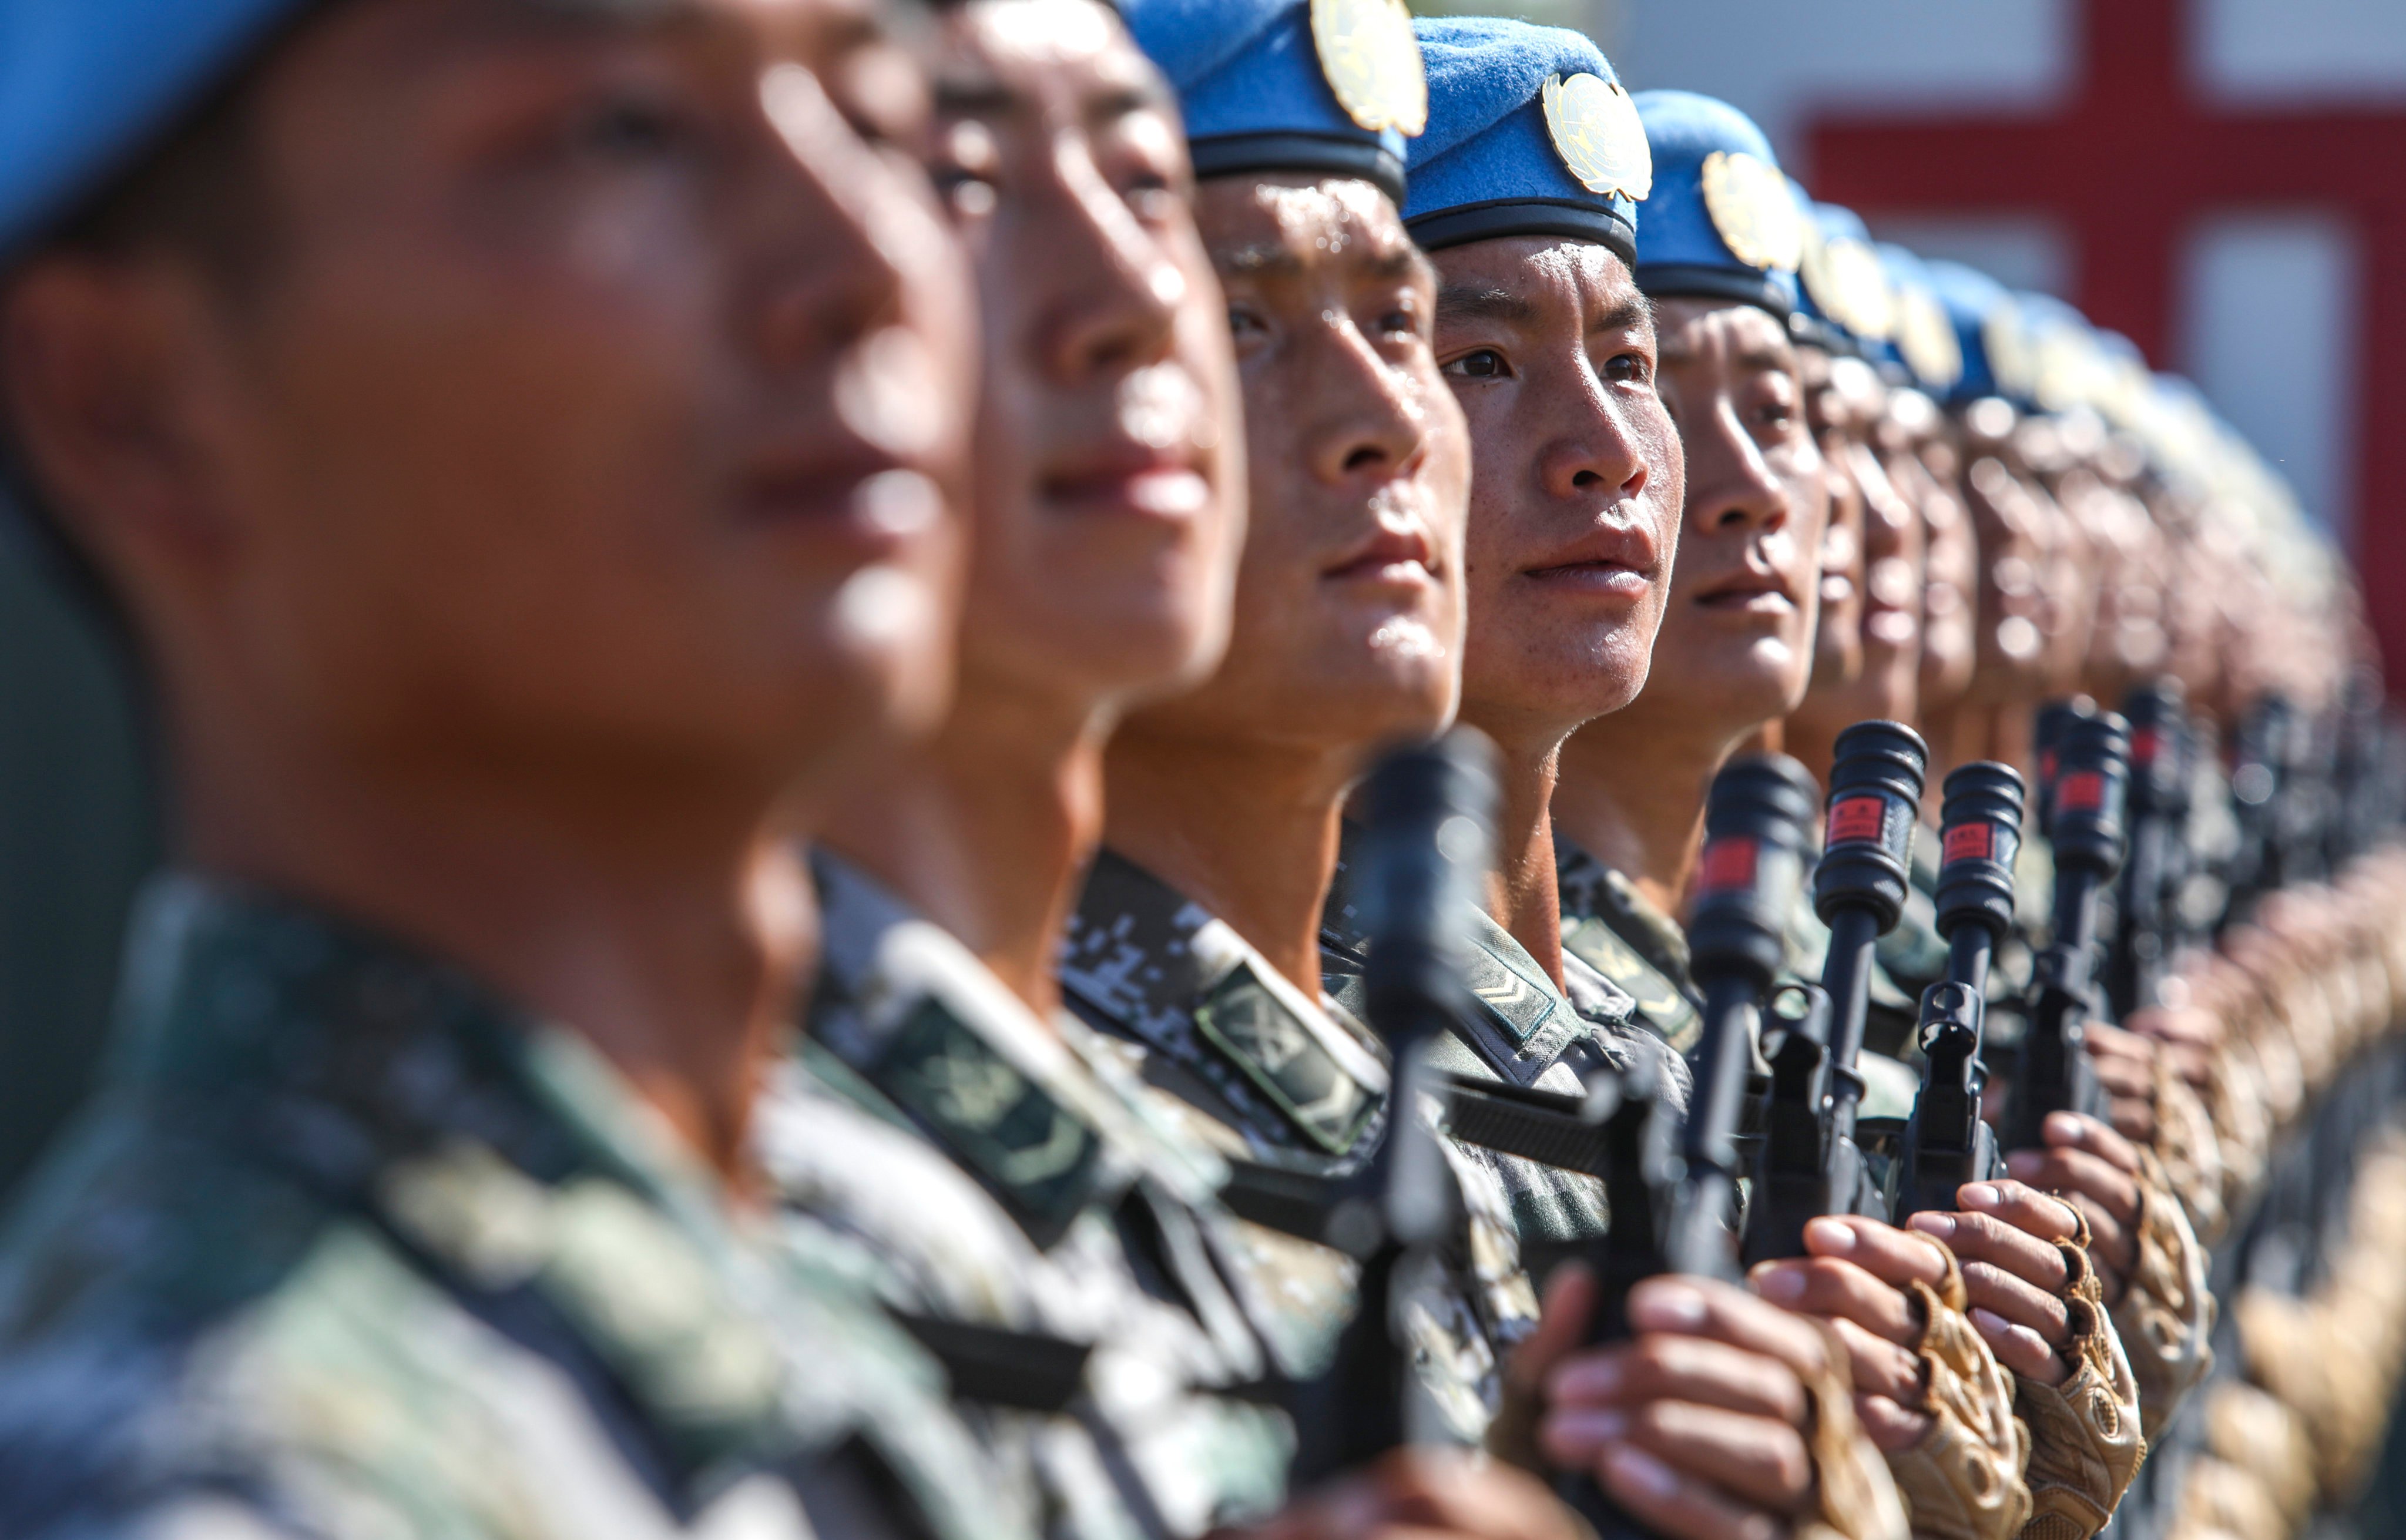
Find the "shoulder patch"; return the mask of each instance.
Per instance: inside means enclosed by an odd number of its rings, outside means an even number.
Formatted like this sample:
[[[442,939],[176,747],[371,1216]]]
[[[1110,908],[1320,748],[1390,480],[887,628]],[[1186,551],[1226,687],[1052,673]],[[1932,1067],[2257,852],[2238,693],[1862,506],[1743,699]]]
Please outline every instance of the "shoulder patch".
[[[1352,1150],[1380,1107],[1379,1094],[1349,1072],[1302,1021],[1283,1005],[1246,962],[1239,962],[1214,984],[1194,1011],[1196,1029],[1317,1146],[1331,1155],[1344,1155]]]
[[[903,1021],[867,1074],[871,1081],[918,1119],[963,1161],[1012,1212],[1040,1249],[1058,1240],[1097,1190],[1102,1142],[1095,1131],[1008,1062],[933,998],[923,998]]]

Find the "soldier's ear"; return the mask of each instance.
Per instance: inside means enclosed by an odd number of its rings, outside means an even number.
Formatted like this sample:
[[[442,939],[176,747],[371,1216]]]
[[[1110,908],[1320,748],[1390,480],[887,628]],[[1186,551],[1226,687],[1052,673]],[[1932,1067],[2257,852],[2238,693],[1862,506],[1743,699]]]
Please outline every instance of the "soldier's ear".
[[[71,253],[35,257],[0,290],[0,413],[28,473],[67,533],[105,571],[124,580],[129,564],[204,558],[232,538],[231,516],[210,445],[221,422],[227,375],[223,315],[194,273],[164,259],[99,257]]]

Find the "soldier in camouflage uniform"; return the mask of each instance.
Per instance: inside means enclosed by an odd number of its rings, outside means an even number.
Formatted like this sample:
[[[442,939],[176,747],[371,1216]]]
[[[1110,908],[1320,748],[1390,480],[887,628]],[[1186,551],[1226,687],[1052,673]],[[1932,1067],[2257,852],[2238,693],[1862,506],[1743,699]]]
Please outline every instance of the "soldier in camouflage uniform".
[[[144,7],[12,2],[0,9],[0,304],[8,436],[32,491],[143,637],[170,745],[182,869],[153,887],[135,924],[114,1068],[97,1102],[32,1183],[0,1246],[0,1529],[12,1535],[654,1537],[691,1533],[1008,1536],[1033,1533],[945,1403],[936,1364],[733,1194],[757,1180],[743,1148],[757,1053],[793,1002],[810,936],[782,811],[822,793],[846,750],[925,716],[942,690],[955,522],[942,489],[963,465],[969,296],[923,182],[866,148],[855,127],[913,133],[914,69],[846,7],[695,4],[670,21],[629,7],[484,0]]]
[[[1221,299],[1194,224],[1190,175],[1170,94],[1111,10],[1092,0],[976,0],[949,11],[936,35],[937,178],[978,262],[987,345],[973,551],[956,705],[935,739],[892,758],[834,813],[814,862],[828,942],[803,1053],[781,1070],[763,1109],[761,1147],[799,1241],[851,1263],[944,1361],[966,1412],[1056,1537],[1188,1536],[1271,1515],[1286,1505],[1296,1406],[1328,1410],[1313,1389],[1353,1307],[1353,1264],[1338,1251],[1237,1221],[1217,1199],[1228,1170],[1062,1001],[1054,972],[1059,917],[1095,848],[1101,756],[1118,717],[1143,699],[1192,684],[1220,659],[1242,527],[1237,400]],[[1557,1533],[1565,1521],[1549,1493],[1515,1471],[1443,1466],[1468,1534]],[[1338,1484],[1366,1521],[1441,1468],[1393,1462]],[[1101,178],[1063,173],[1065,138]]]

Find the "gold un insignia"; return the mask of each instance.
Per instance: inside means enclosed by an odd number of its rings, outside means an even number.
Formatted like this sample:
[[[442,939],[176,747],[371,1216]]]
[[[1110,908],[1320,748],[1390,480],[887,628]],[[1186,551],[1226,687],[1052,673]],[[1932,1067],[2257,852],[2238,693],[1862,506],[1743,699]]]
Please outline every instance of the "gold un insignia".
[[[1724,244],[1739,261],[1758,269],[1793,273],[1802,261],[1804,243],[1803,218],[1784,176],[1763,160],[1742,151],[1715,151],[1705,159],[1701,168],[1701,187],[1707,211]]]
[[[1542,90],[1543,111],[1553,144],[1575,178],[1588,191],[1606,196],[1621,195],[1642,203],[1650,193],[1652,176],[1650,148],[1633,99],[1619,84],[1582,71],[1565,79],[1558,75],[1549,78]]]
[[[1393,128],[1410,137],[1422,134],[1427,124],[1428,98],[1424,63],[1405,0],[1311,0],[1310,26],[1323,72],[1340,105],[1358,127],[1375,132]]]

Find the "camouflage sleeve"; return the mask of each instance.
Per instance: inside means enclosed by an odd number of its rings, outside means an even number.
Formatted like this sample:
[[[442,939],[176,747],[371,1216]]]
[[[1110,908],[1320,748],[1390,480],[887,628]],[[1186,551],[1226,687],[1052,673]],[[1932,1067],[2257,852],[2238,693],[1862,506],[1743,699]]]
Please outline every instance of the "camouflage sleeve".
[[[1855,1413],[1847,1348],[1827,1322],[1813,1321],[1825,1337],[1824,1370],[1804,1381],[1809,1404],[1807,1443],[1814,1458],[1817,1486],[1815,1509],[1793,1526],[1794,1540],[1907,1540],[1911,1533],[1904,1504],[1885,1460],[1862,1429]]]
[[[2172,1412],[2210,1368],[2214,1357],[2209,1341],[2217,1309],[2206,1284],[2206,1259],[2180,1203],[2171,1195],[2163,1169],[2151,1151],[2143,1151],[2136,1263],[2123,1297],[2112,1313],[2137,1386],[2143,1435],[2150,1445],[2157,1441]]]
[[[1889,1455],[1888,1463],[1907,1505],[1916,1540],[2004,1540],[2018,1533],[2031,1512],[2031,1498],[2021,1475],[2028,1456],[2028,1433],[2013,1414],[2012,1383],[1965,1315],[1969,1300],[1959,1264],[1947,1250],[1947,1276],[1937,1290],[1917,1280],[1910,1288],[1924,1328],[1916,1352],[1922,1364],[1925,1412],[1933,1420],[1930,1431],[1913,1448]]]
[[[2073,1372],[2057,1387],[2017,1375],[2016,1408],[2030,1431],[2031,1451],[2026,1476],[2033,1505],[2033,1516],[2022,1532],[2025,1540],[2087,1540],[2103,1528],[2134,1476],[2147,1448],[2141,1429],[2137,1388],[2122,1345],[2102,1299],[2102,1287],[2088,1251],[2091,1237],[2085,1217],[2075,1238],[2057,1243],[2069,1275],[2059,1295],[2068,1309],[2072,1334],[2064,1351]]]

